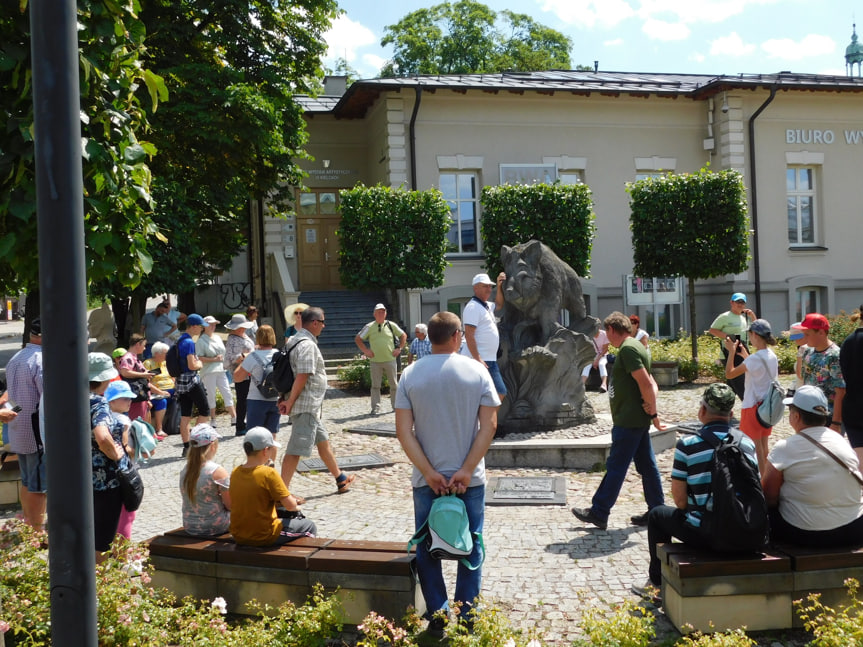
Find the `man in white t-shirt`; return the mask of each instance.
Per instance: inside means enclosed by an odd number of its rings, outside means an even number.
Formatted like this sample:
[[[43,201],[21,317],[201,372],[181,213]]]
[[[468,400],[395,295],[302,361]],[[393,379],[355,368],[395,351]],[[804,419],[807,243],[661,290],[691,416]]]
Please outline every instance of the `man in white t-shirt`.
[[[498,394],[501,399],[506,395],[507,391],[497,363],[497,356],[499,345],[499,331],[493,312],[504,305],[504,292],[502,285],[507,276],[502,271],[497,278],[497,291],[494,303],[489,300],[494,283],[490,279],[488,274],[482,273],[475,275],[472,281],[474,295],[463,310],[464,336],[470,356],[487,368],[491,376]]]

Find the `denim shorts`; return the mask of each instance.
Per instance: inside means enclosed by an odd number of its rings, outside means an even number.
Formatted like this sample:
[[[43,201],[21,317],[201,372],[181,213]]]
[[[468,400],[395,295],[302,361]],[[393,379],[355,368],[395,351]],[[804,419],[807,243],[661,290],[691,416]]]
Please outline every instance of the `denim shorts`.
[[[499,395],[506,395],[507,390],[501,375],[498,365],[496,361],[485,361],[494,384],[496,391]]]
[[[17,454],[20,471],[22,485],[31,493],[46,493],[47,489],[46,468],[47,458],[43,455],[41,456],[37,453],[29,454]]]

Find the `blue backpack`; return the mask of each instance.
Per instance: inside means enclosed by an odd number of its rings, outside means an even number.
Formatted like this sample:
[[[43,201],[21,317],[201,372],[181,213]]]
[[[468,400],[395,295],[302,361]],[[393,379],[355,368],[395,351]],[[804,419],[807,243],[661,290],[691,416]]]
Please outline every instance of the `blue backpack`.
[[[485,549],[481,533],[471,533],[466,509],[463,501],[455,495],[443,495],[433,501],[426,521],[416,532],[407,545],[408,552],[419,543],[425,542],[430,555],[436,559],[457,560],[470,570],[477,570],[482,564],[485,557]],[[480,562],[472,566],[469,559],[474,547],[474,537],[480,548]]]

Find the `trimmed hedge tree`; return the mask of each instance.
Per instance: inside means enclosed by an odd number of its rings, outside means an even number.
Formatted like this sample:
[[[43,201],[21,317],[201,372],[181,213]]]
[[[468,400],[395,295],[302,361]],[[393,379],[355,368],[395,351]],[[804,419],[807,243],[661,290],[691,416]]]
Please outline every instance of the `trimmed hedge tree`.
[[[481,201],[483,210],[482,229],[483,248],[486,258],[485,265],[491,277],[495,276],[502,270],[500,252],[503,245],[511,246],[533,239],[541,241],[549,247],[581,277],[589,277],[591,248],[596,231],[591,189],[585,184],[567,185],[556,183],[549,184],[484,186],[482,190]]]
[[[666,175],[626,184],[631,200],[631,225],[634,256],[634,273],[639,276],[684,277],[688,278],[688,296],[693,362],[698,364],[695,297],[695,280],[739,273],[747,269],[749,257],[748,219],[745,189],[741,175],[733,170],[713,172],[703,168],[695,174]]]
[[[446,238],[450,223],[450,211],[439,190],[407,191],[381,186],[367,187],[359,185],[340,192],[342,221],[339,231],[341,243],[339,254],[341,283],[347,288],[360,290],[424,288],[433,288],[441,285],[444,279]]]

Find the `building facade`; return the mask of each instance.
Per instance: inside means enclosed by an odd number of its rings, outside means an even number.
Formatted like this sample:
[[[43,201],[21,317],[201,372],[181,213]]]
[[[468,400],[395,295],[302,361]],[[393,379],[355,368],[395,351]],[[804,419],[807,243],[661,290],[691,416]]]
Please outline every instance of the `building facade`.
[[[858,307],[863,297],[863,277],[857,266],[856,228],[861,225],[863,147],[863,78],[792,74],[725,76],[554,71],[542,72],[363,80],[346,89],[330,86],[325,96],[303,99],[310,139],[307,149],[314,159],[299,162],[308,174],[305,187],[297,190],[296,214],[285,220],[262,218],[259,250],[263,249],[268,278],[266,289],[280,294],[286,303],[302,291],[338,289],[338,191],[360,182],[412,189],[441,188],[453,211],[446,279],[441,287],[406,294],[397,317],[410,327],[442,308],[458,312],[471,293],[470,278],[482,268],[480,188],[510,182],[586,182],[594,194],[597,233],[593,245],[590,277],[582,280],[589,311],[600,318],[611,311],[637,312],[654,336],[670,336],[689,325],[684,280],[633,277],[627,183],[659,173],[695,172],[707,164],[714,170],[737,169],[745,179],[751,224],[751,260],[746,272],[696,283],[697,331],[706,330],[716,314],[726,309],[731,292],[746,291],[757,314],[781,330],[811,311],[833,313]]]

